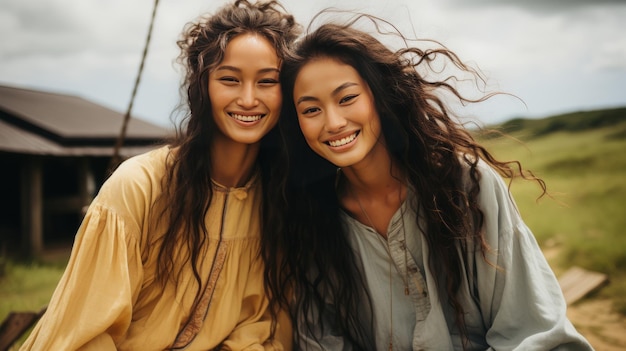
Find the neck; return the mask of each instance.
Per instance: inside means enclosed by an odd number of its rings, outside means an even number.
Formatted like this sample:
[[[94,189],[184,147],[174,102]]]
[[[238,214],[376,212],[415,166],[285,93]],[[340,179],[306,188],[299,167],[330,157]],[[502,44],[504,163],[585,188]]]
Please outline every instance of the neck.
[[[381,151],[369,158],[367,162],[362,162],[356,165],[348,167],[342,169],[346,179],[346,186],[350,187],[352,192],[361,198],[369,199],[380,198],[385,198],[392,194],[396,194],[404,188],[402,172],[391,158],[386,148],[379,148]]]
[[[367,174],[345,172],[345,180],[344,189],[340,195],[342,204],[349,209],[355,209],[356,203],[361,211],[380,214],[387,213],[391,215],[400,207],[406,195],[406,187],[398,172],[393,172],[393,167],[392,170],[387,169],[381,172],[373,170],[373,173]],[[385,233],[381,229],[379,233]],[[377,218],[377,215],[372,216]]]
[[[340,186],[339,200],[343,208],[353,217],[362,223],[372,227],[380,236],[387,238],[387,231],[390,221],[394,214],[401,206],[406,194],[402,173],[386,152],[386,157],[378,157],[376,162],[362,162],[357,165],[342,169],[345,178],[340,179]]]
[[[252,175],[254,167],[260,148],[260,143],[252,144],[247,144],[237,143],[223,137],[217,136],[212,144],[210,149],[212,173],[211,178],[215,181],[227,187],[240,187],[245,185]]]

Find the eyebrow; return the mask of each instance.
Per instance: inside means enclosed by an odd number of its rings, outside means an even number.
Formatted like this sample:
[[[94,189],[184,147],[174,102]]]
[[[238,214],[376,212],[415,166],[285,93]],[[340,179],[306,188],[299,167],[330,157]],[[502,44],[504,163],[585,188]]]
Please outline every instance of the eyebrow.
[[[232,66],[224,65],[226,66],[220,66],[216,68],[216,71],[227,70],[238,72],[239,72],[243,71],[240,68]],[[258,73],[276,72],[280,73],[280,69],[272,67],[267,67],[269,68],[264,68],[259,70]]]
[[[331,93],[332,96],[336,96],[339,92],[349,87],[358,85],[357,83],[351,82],[347,82],[342,84],[333,90]],[[320,100],[316,98],[311,96],[303,96],[297,99],[296,105],[306,101],[313,101]]]

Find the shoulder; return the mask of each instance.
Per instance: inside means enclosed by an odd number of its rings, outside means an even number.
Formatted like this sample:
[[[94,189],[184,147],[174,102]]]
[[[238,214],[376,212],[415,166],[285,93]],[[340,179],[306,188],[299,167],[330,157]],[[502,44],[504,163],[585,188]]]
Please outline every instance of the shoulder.
[[[142,175],[149,176],[158,175],[163,173],[168,156],[171,155],[172,151],[169,146],[163,146],[152,150],[132,157],[122,162],[111,176],[111,179],[129,177],[136,178]]]
[[[480,187],[480,191],[479,196],[499,196],[503,195],[510,196],[509,187],[503,178],[493,167],[480,158],[476,164],[478,184]],[[466,190],[468,190],[472,187],[473,183],[471,180],[470,167],[466,162],[461,161],[464,169],[463,172],[463,183]]]
[[[479,191],[476,199],[479,207],[485,216],[488,222],[490,218],[499,219],[500,224],[508,223],[508,225],[514,226],[521,220],[518,209],[510,190],[509,185],[505,179],[490,165],[480,158],[475,166],[478,173],[478,181]],[[463,162],[465,168],[464,175],[464,182],[465,190],[468,192],[473,185],[470,179],[470,166]]]
[[[105,182],[102,186],[97,197],[99,201],[112,204],[126,203],[130,201],[152,201],[160,192],[162,179],[165,174],[167,161],[172,152],[168,146],[164,146],[154,150],[129,158],[122,163]]]
[[[505,194],[509,195],[509,188],[500,174],[492,167],[487,163],[481,159],[477,165],[477,169],[480,174],[480,183],[481,189],[485,189],[491,191]]]

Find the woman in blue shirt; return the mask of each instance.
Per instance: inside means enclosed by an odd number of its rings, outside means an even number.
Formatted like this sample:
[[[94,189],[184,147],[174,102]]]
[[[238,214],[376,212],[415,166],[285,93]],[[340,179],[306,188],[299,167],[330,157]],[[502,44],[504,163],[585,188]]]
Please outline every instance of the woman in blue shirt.
[[[291,304],[297,344],[301,349],[340,350],[366,349],[379,350],[588,350],[592,347],[575,329],[566,316],[566,305],[559,286],[531,231],[524,223],[502,178],[520,177],[537,182],[545,194],[545,184],[515,162],[500,162],[478,143],[452,114],[444,98],[455,97],[463,103],[481,102],[490,96],[474,100],[466,98],[454,87],[454,76],[437,78],[437,67],[456,67],[460,72],[482,77],[458,59],[454,53],[441,46],[429,49],[410,47],[394,52],[370,35],[350,25],[325,24],[301,40],[294,56],[283,63],[281,76],[287,111],[279,123],[287,140],[287,179],[276,186],[275,206],[283,206],[288,216],[264,243],[264,256],[267,262],[266,279],[278,304]],[[373,17],[362,15],[354,20],[371,19],[377,23]]]

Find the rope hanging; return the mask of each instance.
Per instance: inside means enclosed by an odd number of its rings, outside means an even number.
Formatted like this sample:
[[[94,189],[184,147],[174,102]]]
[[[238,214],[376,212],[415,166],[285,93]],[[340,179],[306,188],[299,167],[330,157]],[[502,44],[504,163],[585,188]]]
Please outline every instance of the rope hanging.
[[[131,113],[134,102],[147,55],[149,45],[156,15],[156,12],[159,0],[155,0],[150,23],[145,45],[139,69],[126,113],[125,114],[121,130],[116,142],[113,155],[110,161],[107,176],[109,176],[117,167],[121,162],[120,150],[123,144],[126,134],[128,123],[131,117]]]

